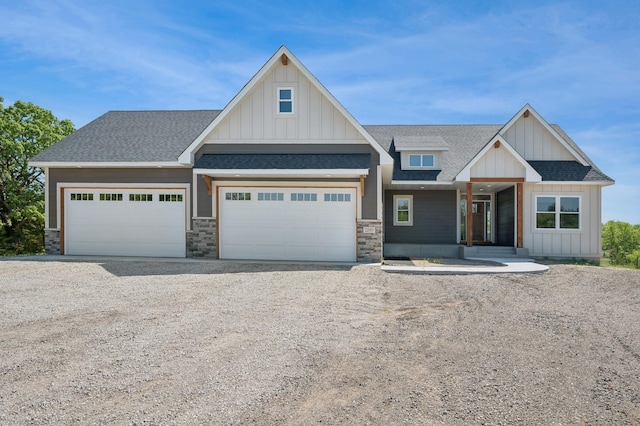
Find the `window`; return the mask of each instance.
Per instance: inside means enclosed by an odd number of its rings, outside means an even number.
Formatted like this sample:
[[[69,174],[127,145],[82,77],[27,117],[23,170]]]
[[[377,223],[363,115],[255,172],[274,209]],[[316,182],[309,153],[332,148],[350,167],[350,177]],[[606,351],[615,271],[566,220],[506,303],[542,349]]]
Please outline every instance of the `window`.
[[[71,193],[70,196],[70,200],[73,201],[93,201],[93,193]]]
[[[129,197],[129,201],[153,201],[153,195],[151,194],[130,194]]]
[[[123,201],[123,194],[121,193],[100,193],[99,197],[100,201]]]
[[[250,201],[251,199],[251,193],[249,192],[230,192],[225,194],[225,200],[236,201]]]
[[[347,193],[328,193],[324,195],[324,201],[329,202],[350,202],[351,200],[351,194]]]
[[[159,201],[162,202],[182,202],[183,200],[183,195],[181,194],[159,194]]]
[[[409,195],[394,195],[393,199],[394,207],[394,215],[393,222],[394,226],[412,226],[413,222],[412,205],[413,197]]]
[[[283,201],[284,199],[284,193],[277,193],[259,192],[258,195],[258,201]]]
[[[413,168],[427,168],[434,167],[435,162],[433,154],[409,154],[409,166]]]
[[[302,201],[313,202],[317,201],[317,193],[291,193],[291,201]]]
[[[277,104],[279,114],[294,114],[293,101],[293,88],[289,87],[285,88],[277,88],[278,106]]]
[[[536,229],[580,229],[580,197],[572,196],[548,196],[536,196]]]

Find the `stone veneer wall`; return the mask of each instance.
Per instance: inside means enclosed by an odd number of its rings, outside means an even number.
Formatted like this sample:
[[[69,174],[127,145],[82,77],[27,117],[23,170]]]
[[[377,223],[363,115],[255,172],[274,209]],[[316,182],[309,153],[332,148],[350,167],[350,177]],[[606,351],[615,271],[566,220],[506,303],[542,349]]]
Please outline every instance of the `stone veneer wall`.
[[[194,257],[215,258],[217,254],[216,239],[216,218],[194,218],[191,235],[191,250],[187,249],[187,253],[192,253],[193,258]],[[187,236],[187,241],[189,241],[189,236]]]
[[[357,262],[381,262],[382,258],[382,249],[383,245],[382,232],[383,232],[382,221],[372,220],[362,220],[357,222]]]
[[[51,255],[60,255],[61,252],[60,231],[59,229],[44,229],[44,241],[45,253]]]

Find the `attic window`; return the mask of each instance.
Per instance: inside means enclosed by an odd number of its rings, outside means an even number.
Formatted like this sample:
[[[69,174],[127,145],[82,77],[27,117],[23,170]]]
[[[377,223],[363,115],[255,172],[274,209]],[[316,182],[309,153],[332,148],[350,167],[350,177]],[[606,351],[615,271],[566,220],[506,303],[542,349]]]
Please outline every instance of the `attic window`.
[[[282,87],[277,89],[278,101],[278,114],[294,114],[293,103],[293,87]]]
[[[409,166],[413,168],[429,168],[434,167],[434,154],[409,154]]]

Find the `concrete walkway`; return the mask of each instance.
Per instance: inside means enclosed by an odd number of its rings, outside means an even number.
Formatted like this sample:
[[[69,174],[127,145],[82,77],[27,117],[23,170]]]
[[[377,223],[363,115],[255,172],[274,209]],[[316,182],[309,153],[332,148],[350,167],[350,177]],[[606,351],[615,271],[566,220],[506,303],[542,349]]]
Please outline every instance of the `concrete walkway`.
[[[537,273],[546,272],[550,267],[535,262],[531,259],[513,258],[466,258],[461,263],[447,264],[431,264],[427,266],[417,266],[409,261],[390,261],[382,264],[378,263],[368,264],[372,266],[380,266],[383,271],[401,273],[446,274],[454,275],[465,274],[525,273]],[[355,266],[364,264],[345,262],[317,262],[283,261],[233,260],[223,260],[184,258],[119,257],[103,256],[81,256],[40,255],[32,256],[0,257],[0,261],[35,261],[90,262],[147,262],[182,263],[202,263],[223,262],[246,263],[292,264]]]
[[[509,258],[493,258],[489,259],[485,258],[468,258],[465,260],[478,261],[479,265],[447,265],[419,266],[403,264],[382,264],[381,269],[386,272],[407,273],[436,274],[444,275],[481,274],[512,273],[540,273],[548,271],[549,267],[535,262],[531,259]]]

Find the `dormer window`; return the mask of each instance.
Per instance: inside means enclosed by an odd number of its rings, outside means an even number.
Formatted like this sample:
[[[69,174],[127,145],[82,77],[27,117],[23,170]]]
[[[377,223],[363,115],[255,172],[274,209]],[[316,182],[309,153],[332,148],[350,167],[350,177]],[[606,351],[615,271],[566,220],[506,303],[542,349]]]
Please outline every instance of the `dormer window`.
[[[277,102],[278,112],[280,114],[294,114],[293,95],[293,87],[279,87],[277,90],[277,94],[278,98]]]
[[[433,168],[435,163],[433,154],[409,154],[409,166],[413,168],[413,167],[418,168]]]

